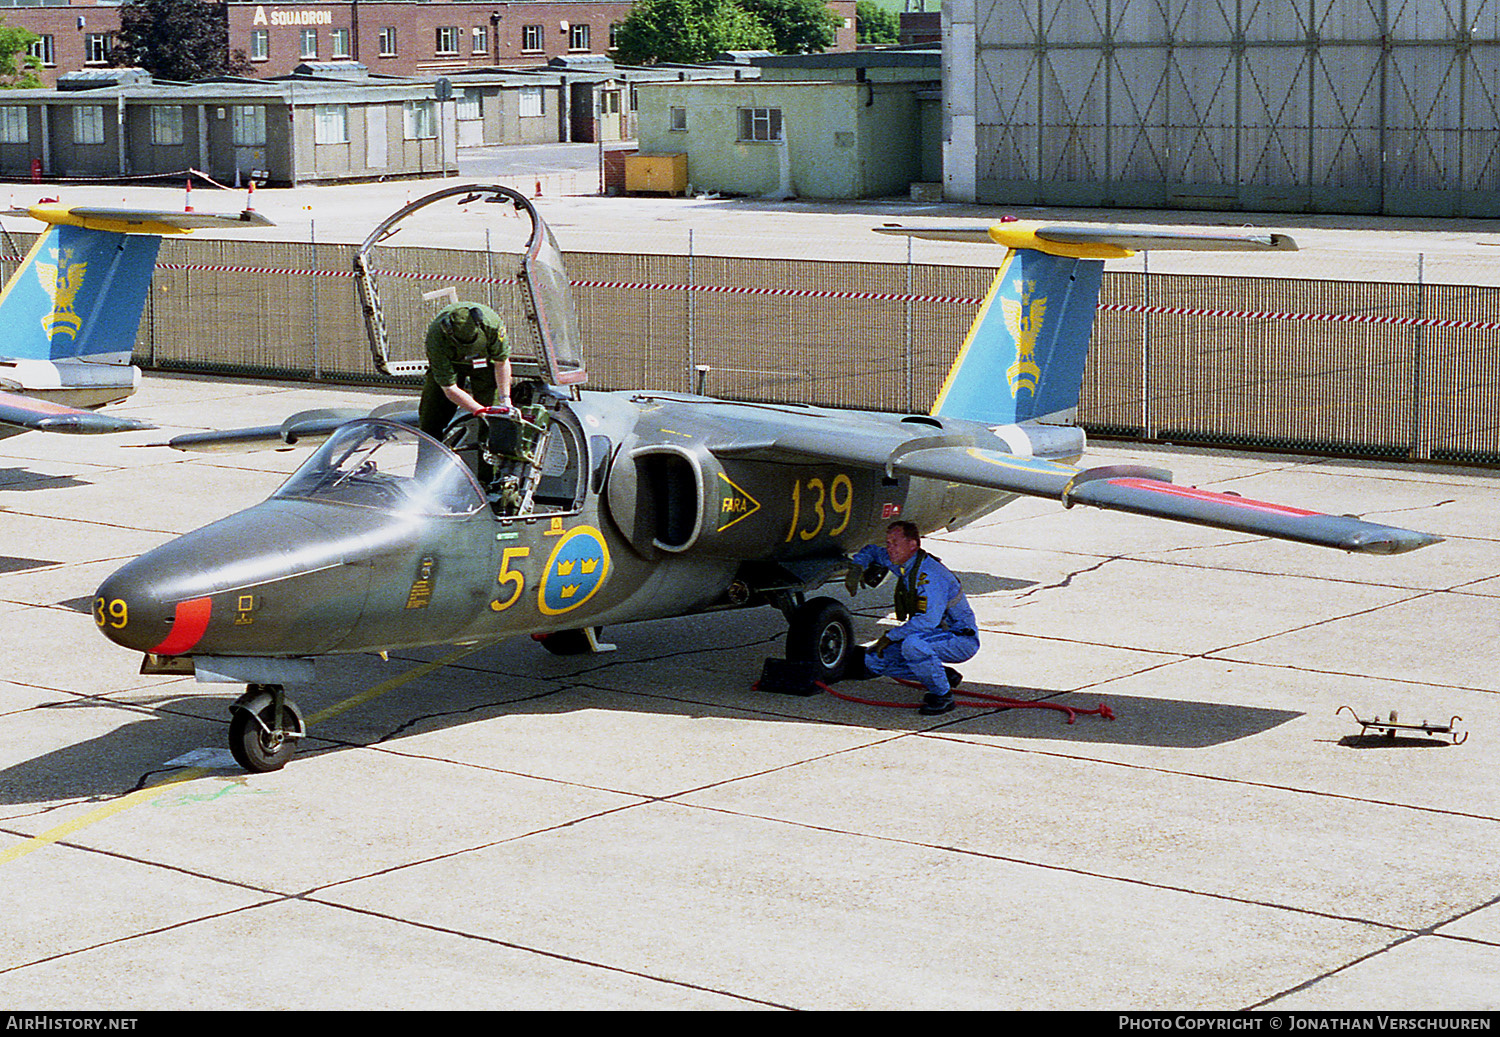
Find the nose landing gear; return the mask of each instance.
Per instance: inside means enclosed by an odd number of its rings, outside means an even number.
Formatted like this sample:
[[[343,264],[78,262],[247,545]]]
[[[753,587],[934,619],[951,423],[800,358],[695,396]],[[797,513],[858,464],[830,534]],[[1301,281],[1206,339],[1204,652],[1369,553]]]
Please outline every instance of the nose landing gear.
[[[232,717],[229,730],[229,747],[234,758],[247,772],[260,773],[281,769],[295,753],[296,742],[306,736],[306,727],[300,708],[286,696],[283,685],[263,684],[248,684],[246,692],[229,707]]]

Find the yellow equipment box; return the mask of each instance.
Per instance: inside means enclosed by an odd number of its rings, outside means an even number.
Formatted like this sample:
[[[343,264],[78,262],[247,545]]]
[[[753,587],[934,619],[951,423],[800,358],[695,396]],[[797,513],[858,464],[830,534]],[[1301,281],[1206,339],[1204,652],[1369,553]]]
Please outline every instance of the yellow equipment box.
[[[672,195],[686,193],[688,182],[687,154],[654,155],[636,154],[625,158],[625,183],[627,192],[665,192]]]

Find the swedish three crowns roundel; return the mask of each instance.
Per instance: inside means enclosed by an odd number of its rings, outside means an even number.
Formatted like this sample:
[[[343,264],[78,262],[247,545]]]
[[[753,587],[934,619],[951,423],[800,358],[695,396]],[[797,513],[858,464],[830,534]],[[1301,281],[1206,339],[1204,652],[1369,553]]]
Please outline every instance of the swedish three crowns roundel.
[[[580,606],[590,599],[607,578],[610,564],[607,547],[598,529],[582,525],[567,532],[556,545],[546,566],[538,592],[538,607],[543,614],[554,615],[564,613]]]

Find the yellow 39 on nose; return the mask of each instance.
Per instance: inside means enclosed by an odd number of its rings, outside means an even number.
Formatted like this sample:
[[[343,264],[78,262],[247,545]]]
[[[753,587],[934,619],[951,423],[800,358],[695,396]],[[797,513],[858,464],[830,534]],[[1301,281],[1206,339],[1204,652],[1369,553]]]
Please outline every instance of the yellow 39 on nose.
[[[115,629],[122,629],[128,624],[128,606],[125,600],[119,598],[109,599],[102,596],[95,598],[93,611],[95,623],[102,629],[108,627]]]

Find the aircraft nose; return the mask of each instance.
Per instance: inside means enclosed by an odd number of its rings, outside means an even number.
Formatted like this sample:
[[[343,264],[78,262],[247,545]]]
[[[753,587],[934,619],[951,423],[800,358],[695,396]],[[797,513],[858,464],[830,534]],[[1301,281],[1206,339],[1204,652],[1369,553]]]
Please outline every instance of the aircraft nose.
[[[181,654],[192,647],[205,631],[212,612],[211,598],[206,596],[182,601],[169,601],[161,586],[163,571],[153,566],[139,564],[139,558],[106,579],[97,590],[93,603],[94,620],[104,635],[118,645],[141,652],[169,655]]]
[[[353,509],[339,515],[341,527],[331,528],[322,513],[328,506],[273,500],[165,544],[127,564],[101,583],[93,603],[94,620],[104,635],[125,648],[157,655],[292,655],[324,652],[345,636],[362,613],[371,575],[370,555],[392,547],[410,534],[403,528],[391,529]]]

